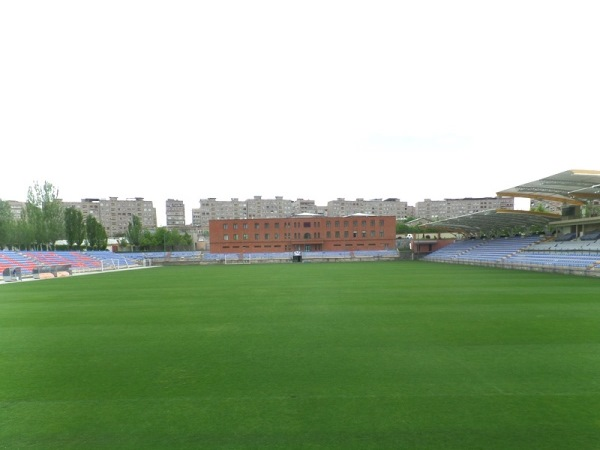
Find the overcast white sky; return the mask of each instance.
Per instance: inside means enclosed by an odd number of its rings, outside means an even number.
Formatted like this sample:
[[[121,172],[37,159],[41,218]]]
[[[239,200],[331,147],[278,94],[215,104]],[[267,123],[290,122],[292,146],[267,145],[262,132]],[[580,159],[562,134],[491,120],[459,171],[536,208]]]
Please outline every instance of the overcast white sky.
[[[334,198],[398,198],[412,205],[426,198],[433,199],[494,196],[497,191],[570,169],[600,169],[600,26],[600,7],[596,1],[308,1],[206,1],[57,0],[53,1],[0,1],[0,199],[25,201],[30,185],[50,181],[66,202],[89,197],[143,197],[156,205],[159,225],[165,225],[164,206],[168,197],[185,201],[187,223],[201,198],[246,199],[254,196],[315,199],[321,205]]]

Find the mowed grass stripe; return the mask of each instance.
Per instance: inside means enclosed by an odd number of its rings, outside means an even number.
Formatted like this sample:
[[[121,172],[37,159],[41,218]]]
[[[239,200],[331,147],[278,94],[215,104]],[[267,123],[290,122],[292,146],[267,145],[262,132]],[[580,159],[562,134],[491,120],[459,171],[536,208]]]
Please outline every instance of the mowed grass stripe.
[[[0,286],[1,448],[149,448],[553,448],[596,448],[600,438],[600,326],[599,279],[417,262],[390,263],[308,264],[166,267]]]

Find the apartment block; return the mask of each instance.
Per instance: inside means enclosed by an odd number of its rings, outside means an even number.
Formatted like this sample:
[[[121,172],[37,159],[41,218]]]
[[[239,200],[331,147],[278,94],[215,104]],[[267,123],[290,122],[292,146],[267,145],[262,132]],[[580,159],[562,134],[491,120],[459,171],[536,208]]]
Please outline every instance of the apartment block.
[[[253,218],[270,218],[287,217],[296,214],[307,214],[305,213],[318,214],[324,210],[316,206],[314,200],[297,199],[297,200],[288,200],[278,196],[273,199],[264,199],[260,196],[255,196],[251,199],[241,200],[237,198],[233,198],[229,201],[219,201],[214,198],[200,199],[200,208],[192,209],[192,225],[206,229],[209,229],[209,221],[213,220],[228,219]]]
[[[25,208],[25,202],[16,201],[12,200],[5,201],[7,202],[10,208],[12,217],[16,220],[17,220],[21,219],[22,213],[22,212]]]
[[[403,219],[414,216],[414,207],[408,205],[407,203],[395,198],[365,200],[361,198],[354,200],[347,200],[343,198],[339,198],[328,202],[327,207],[327,216],[343,216],[355,214],[368,214],[382,216],[392,215],[399,219]]]
[[[171,199],[166,200],[166,223],[167,227],[182,227],[186,225],[185,218],[185,206],[183,201],[179,200]]]
[[[448,199],[435,201],[430,199],[425,199],[424,201],[416,203],[415,208],[416,216],[420,218],[424,218],[432,220],[440,220],[467,215],[493,209],[514,209],[514,197],[486,197],[484,198],[476,198]]]
[[[62,202],[65,208],[71,206],[75,207],[81,210],[84,216],[93,215],[106,230],[108,237],[121,237],[125,235],[133,215],[139,216],[143,228],[148,229],[155,229],[157,225],[156,208],[153,207],[152,201],[145,201],[142,197],[138,197],[131,199],[120,200],[116,197],[109,197],[108,199],[90,198],[81,199],[81,202]]]

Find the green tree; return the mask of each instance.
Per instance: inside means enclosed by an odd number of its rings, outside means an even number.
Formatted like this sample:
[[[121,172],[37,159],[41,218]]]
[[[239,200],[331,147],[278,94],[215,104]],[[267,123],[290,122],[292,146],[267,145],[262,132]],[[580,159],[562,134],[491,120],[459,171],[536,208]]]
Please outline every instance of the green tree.
[[[152,238],[152,248],[158,251],[167,251],[168,247],[171,243],[171,239],[169,231],[166,227],[157,228]]]
[[[140,249],[145,251],[158,248],[157,239],[157,232],[153,233],[147,229],[143,231],[140,243]],[[162,247],[159,248],[162,250]]]
[[[86,234],[86,229],[83,214],[80,210],[74,207],[70,207],[64,210],[65,234],[69,249],[76,247],[80,249]]]
[[[130,223],[128,225],[127,231],[125,236],[131,246],[135,248],[139,249],[141,244],[142,238],[143,229],[141,220],[137,215],[132,215]]]
[[[412,227],[408,225],[407,224],[408,220],[404,220],[402,221],[397,221],[396,224],[396,234],[401,234],[416,233],[420,232],[418,227]]]
[[[12,237],[15,221],[12,215],[10,204],[7,202],[0,200],[0,250],[6,247],[11,243]]]
[[[88,241],[88,245],[95,250],[105,250],[107,246],[107,235],[106,231],[100,222],[92,215],[88,215],[85,222],[86,232],[87,237]]]
[[[20,238],[28,240],[20,243],[27,248],[33,248],[39,251],[46,240],[41,208],[35,204],[28,201],[25,205],[23,212],[23,220],[27,233],[20,233]]]
[[[149,230],[143,230],[139,248],[144,251],[173,251],[192,248],[193,238],[187,233],[183,234],[176,230],[170,230],[165,227],[159,227],[153,232]]]
[[[185,246],[188,250],[192,248],[193,243],[193,239],[192,237],[189,233],[185,232],[182,236],[181,234],[180,246],[181,245]]]
[[[108,244],[108,237],[105,229],[98,221],[96,227],[97,245],[97,249],[100,250],[104,250],[107,248]]]
[[[29,223],[25,216],[24,212],[21,218],[16,221],[13,229],[12,236],[11,240],[14,246],[18,248],[23,250],[32,248],[32,246],[35,242],[35,232],[31,223]]]
[[[156,229],[156,243],[158,247],[162,247],[163,251],[173,251],[185,249],[190,249],[193,242],[192,238],[188,233],[182,234],[177,230],[170,230],[165,227]]]
[[[34,243],[41,248],[45,246],[47,250],[52,247],[56,241],[64,236],[64,220],[62,203],[58,197],[58,191],[50,182],[46,181],[41,187],[36,181],[33,186],[29,188],[25,210],[25,216],[27,221],[31,226],[34,232]]]

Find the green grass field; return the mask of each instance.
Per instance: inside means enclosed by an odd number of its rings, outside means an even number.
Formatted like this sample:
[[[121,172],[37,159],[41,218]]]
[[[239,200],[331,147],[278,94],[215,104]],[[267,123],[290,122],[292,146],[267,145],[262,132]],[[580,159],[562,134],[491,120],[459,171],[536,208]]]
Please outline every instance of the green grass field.
[[[600,279],[420,262],[198,266],[153,268],[0,286],[0,448],[5,449],[432,449],[553,449],[600,449]]]

